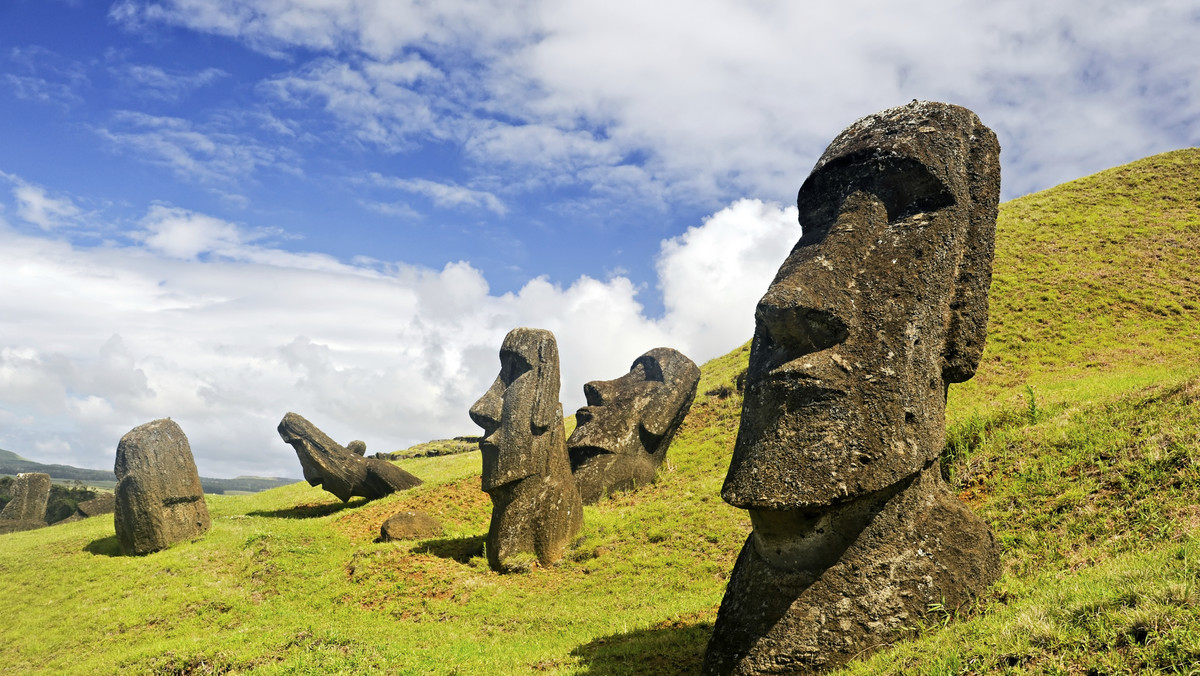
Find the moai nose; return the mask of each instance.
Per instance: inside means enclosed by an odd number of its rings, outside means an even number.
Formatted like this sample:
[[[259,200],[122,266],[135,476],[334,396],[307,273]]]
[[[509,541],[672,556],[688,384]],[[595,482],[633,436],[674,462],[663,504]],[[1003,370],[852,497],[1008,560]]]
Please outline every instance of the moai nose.
[[[504,384],[501,379],[497,378],[487,392],[473,404],[469,411],[469,415],[473,422],[483,429],[486,437],[499,428],[501,419],[503,415],[503,398]]]
[[[756,319],[759,325],[765,328],[771,342],[788,353],[791,359],[806,354],[823,350],[840,343],[848,337],[847,324],[830,309],[815,307],[816,303],[808,302],[807,295],[799,287],[783,288],[775,287],[760,302],[756,310]]]
[[[584,385],[585,398],[588,406],[599,406],[604,405],[612,400],[613,388],[609,381],[591,381]]]

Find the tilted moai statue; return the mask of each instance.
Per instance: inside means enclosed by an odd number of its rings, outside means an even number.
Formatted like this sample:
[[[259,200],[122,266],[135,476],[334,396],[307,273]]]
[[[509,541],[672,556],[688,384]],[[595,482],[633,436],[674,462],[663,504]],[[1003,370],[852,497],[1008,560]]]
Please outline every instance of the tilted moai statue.
[[[118,482],[115,489],[114,526],[123,553],[139,555],[161,550],[176,542],[197,537],[208,531],[211,524],[198,473],[187,437],[178,424],[169,419],[160,419],[136,427],[121,438],[116,452],[115,471]]]
[[[937,461],[944,444],[947,385],[973,376],[984,346],[1000,174],[997,137],[970,110],[942,103],[914,102],[861,119],[833,140],[798,193],[801,236],[757,308],[741,425],[721,497],[730,504],[749,511],[753,529],[735,564],[705,657],[704,670],[708,674],[817,673],[869,653],[910,633],[933,603],[957,609],[999,577],[998,546],[989,528],[946,488]]]
[[[37,529],[46,526],[45,516],[51,485],[50,475],[43,473],[18,473],[12,485],[12,498],[0,512],[0,533],[5,533]]]
[[[584,504],[593,504],[611,491],[631,489],[653,481],[675,433],[690,409],[699,382],[700,370],[690,359],[674,349],[661,347],[650,350],[636,359],[627,374],[614,380],[589,382],[583,386],[587,405],[576,412],[577,426],[566,442],[572,468]]]
[[[554,336],[550,331],[518,327],[507,334],[500,350],[501,371],[490,388],[470,409],[470,418],[485,431],[479,443],[482,456],[482,489],[489,494],[494,505],[485,547],[489,564],[494,570],[508,570],[515,554],[534,554],[543,566],[560,560],[567,545],[582,527],[582,505],[567,455],[561,405],[559,401],[560,380],[558,352]]]
[[[410,473],[384,460],[363,457],[366,447],[362,441],[351,441],[349,448],[340,445],[303,417],[295,413],[287,412],[276,429],[283,440],[294,448],[301,464],[304,478],[312,486],[320,485],[326,490],[345,502],[353,496],[375,499],[422,484],[422,480]]]

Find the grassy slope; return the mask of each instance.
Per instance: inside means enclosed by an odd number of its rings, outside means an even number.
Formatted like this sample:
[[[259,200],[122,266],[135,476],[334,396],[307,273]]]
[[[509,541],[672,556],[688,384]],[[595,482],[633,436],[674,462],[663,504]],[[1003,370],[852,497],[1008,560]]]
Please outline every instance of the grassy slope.
[[[492,574],[480,556],[491,504],[478,489],[478,454],[414,459],[401,463],[428,483],[403,495],[345,505],[303,483],[250,496],[207,496],[215,524],[206,538],[145,557],[117,557],[110,516],[5,537],[0,542],[0,583],[10,610],[0,628],[0,662],[10,671],[207,673],[251,670],[272,673],[360,672],[373,669],[423,673],[695,673],[730,569],[749,527],[744,514],[723,504],[718,495],[736,429],[740,397],[704,393],[728,392],[748,355],[746,346],[705,365],[700,394],[655,485],[586,508],[583,535],[561,566],[513,575]],[[1200,519],[1200,312],[1195,305],[1200,277],[1200,150],[1158,156],[1002,205],[998,237],[991,334],[977,380],[952,390],[947,470],[959,492],[992,524],[1005,547],[1005,577],[962,621],[940,626],[936,612],[923,636],[849,669],[853,673],[1073,673],[1160,670],[1200,660],[1200,544],[1193,538]],[[395,511],[416,508],[440,518],[447,532],[434,540],[375,544],[380,521]]]

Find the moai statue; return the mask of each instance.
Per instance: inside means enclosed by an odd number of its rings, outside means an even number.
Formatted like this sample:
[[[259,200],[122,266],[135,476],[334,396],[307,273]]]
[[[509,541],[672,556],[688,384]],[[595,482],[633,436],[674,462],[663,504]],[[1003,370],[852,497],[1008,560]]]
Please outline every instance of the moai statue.
[[[749,511],[753,529],[735,564],[704,660],[705,674],[818,673],[883,647],[912,632],[932,604],[957,609],[993,582],[999,575],[998,545],[988,527],[946,488],[937,461],[944,444],[947,385],[972,377],[984,347],[1000,174],[997,137],[970,111],[954,105],[916,101],[859,120],[833,140],[798,193],[802,235],[757,307],[741,425],[721,497],[729,504]]]
[[[357,440],[344,447],[333,440],[305,418],[293,412],[287,412],[276,429],[283,440],[294,448],[301,464],[304,478],[312,486],[320,486],[345,502],[353,496],[360,496],[372,500],[422,484],[422,480],[410,473],[384,460],[363,457],[366,449],[365,443]]]
[[[5,533],[37,529],[46,526],[45,516],[51,484],[50,475],[43,473],[18,473],[12,485],[12,498],[0,512],[0,533]]]
[[[700,369],[688,358],[672,348],[655,348],[637,358],[626,375],[614,380],[589,382],[583,386],[587,405],[576,412],[577,426],[566,442],[572,468],[584,504],[593,504],[611,491],[631,489],[653,481],[676,431],[691,407],[699,381]]]
[[[134,428],[120,440],[116,453],[115,472],[118,482],[115,489],[114,525],[121,548],[125,554],[139,555],[161,550],[176,542],[197,537],[210,530],[211,522],[203,494],[200,480],[188,440],[179,425],[170,419],[159,419]]]
[[[561,559],[565,547],[582,527],[582,505],[566,451],[559,393],[559,362],[556,341],[551,331],[518,327],[507,334],[500,350],[500,373],[488,391],[470,409],[470,418],[485,431],[479,443],[482,456],[482,489],[489,494],[494,505],[485,547],[489,564],[494,570],[503,571],[520,565],[519,554],[535,555],[541,565],[548,565]]]

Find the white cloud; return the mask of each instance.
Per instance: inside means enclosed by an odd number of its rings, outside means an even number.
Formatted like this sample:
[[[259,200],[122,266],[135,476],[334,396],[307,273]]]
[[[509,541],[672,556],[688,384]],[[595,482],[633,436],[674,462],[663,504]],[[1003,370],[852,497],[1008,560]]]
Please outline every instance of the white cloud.
[[[748,339],[754,331],[754,310],[782,262],[800,237],[797,209],[744,198],[707,218],[702,225],[690,228],[684,234],[663,243],[656,265],[664,304],[668,309],[664,322],[669,333],[688,335],[697,353],[715,356]]]
[[[417,57],[411,57],[401,62],[389,63],[369,63],[362,67],[325,58],[316,60],[300,70],[264,82],[262,87],[283,102],[299,108],[306,108],[314,101],[349,131],[358,142],[368,143],[390,152],[412,148],[416,137],[445,137],[434,108],[434,100],[410,86],[423,79],[436,79],[440,74],[427,63]]]
[[[650,6],[634,0],[379,2],[359,0],[170,0],[153,4],[127,0],[114,8],[114,17],[143,26],[164,22],[226,36],[281,53],[303,48],[328,55],[276,84],[291,97],[314,96],[361,140],[397,150],[421,132],[456,141],[480,164],[553,165],[545,174],[586,184],[581,168],[618,166],[633,155],[651,185],[634,187],[647,195],[666,183],[671,200],[730,199],[743,194],[782,199],[793,192],[827,142],[855,118],[916,98],[951,101],[971,108],[1000,133],[1006,169],[1005,195],[1016,195],[1160,151],[1200,143],[1200,100],[1192,48],[1200,17],[1192,4],[1177,0],[1036,2],[1031,0],[986,5],[912,0],[884,3],[853,0],[832,5],[775,1],[742,3],[725,0],[662,0]],[[412,49],[428,55],[446,79],[444,88],[413,91]],[[378,70],[400,70],[396,91],[381,91]],[[370,66],[356,66],[365,54]]]
[[[372,450],[392,450],[425,440],[475,431],[465,412],[498,371],[498,347],[505,333],[515,326],[537,326],[556,332],[562,359],[562,399],[567,415],[583,403],[582,384],[590,379],[618,377],[645,349],[673,345],[700,362],[729,350],[750,336],[754,304],[795,238],[794,211],[742,200],[664,245],[658,263],[667,311],[661,319],[647,318],[634,284],[620,275],[605,281],[581,277],[566,287],[536,278],[516,292],[493,296],[481,273],[466,262],[449,263],[439,270],[394,263],[345,264],[323,255],[286,252],[268,244],[274,235],[173,206],[150,205],[131,246],[78,247],[63,241],[21,234],[0,224],[0,316],[11,318],[0,329],[0,447],[55,461],[95,467],[109,466],[119,436],[138,424],[167,415],[182,424],[205,475],[298,474],[293,452],[274,433],[279,418],[290,409],[304,414],[339,441],[363,438]]]
[[[163,205],[153,205],[142,222],[146,230],[139,236],[151,251],[170,257],[194,261],[199,254],[211,252],[228,256],[239,252],[249,239],[236,225],[205,215]]]
[[[11,48],[7,53],[8,59],[21,73],[4,73],[3,78],[17,98],[44,103],[56,103],[66,107],[71,107],[83,102],[79,92],[89,83],[84,68],[81,64],[66,59],[47,49],[37,46]]]
[[[128,152],[147,162],[167,167],[182,178],[204,184],[230,185],[261,167],[268,167],[287,172],[297,172],[297,162],[293,154],[281,149],[263,146],[248,138],[217,130],[201,129],[186,119],[154,115],[133,111],[119,111],[110,126],[96,129],[99,135],[112,143],[120,150]]]
[[[194,90],[208,85],[228,76],[230,74],[218,68],[206,68],[193,73],[170,72],[153,65],[143,64],[124,64],[113,69],[113,74],[124,86],[128,87],[139,96],[167,100],[175,100]]]
[[[45,230],[49,230],[63,226],[75,224],[84,213],[69,196],[56,197],[48,195],[45,189],[0,171],[0,178],[7,179],[13,184],[12,193],[16,201],[16,215],[23,220]]]
[[[368,178],[376,185],[428,197],[436,206],[453,208],[465,206],[485,208],[499,215],[507,214],[507,208],[502,201],[490,192],[477,190],[449,183],[443,183],[421,178],[410,178],[406,179],[389,177],[374,173]]]

